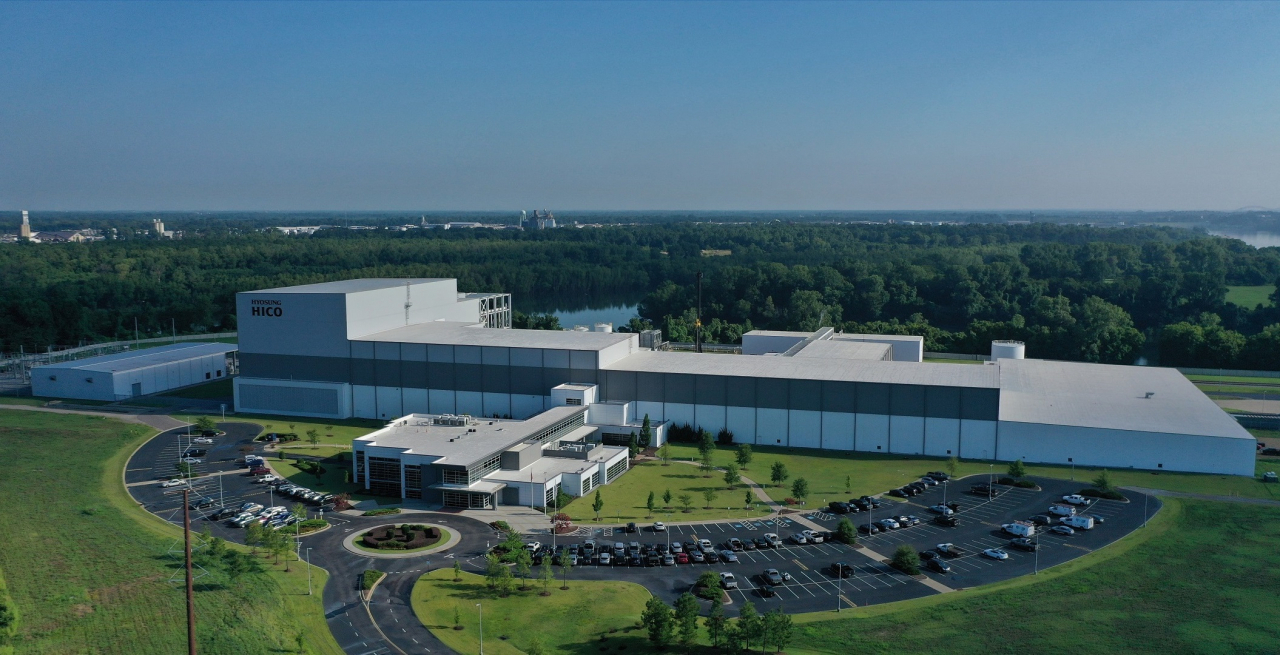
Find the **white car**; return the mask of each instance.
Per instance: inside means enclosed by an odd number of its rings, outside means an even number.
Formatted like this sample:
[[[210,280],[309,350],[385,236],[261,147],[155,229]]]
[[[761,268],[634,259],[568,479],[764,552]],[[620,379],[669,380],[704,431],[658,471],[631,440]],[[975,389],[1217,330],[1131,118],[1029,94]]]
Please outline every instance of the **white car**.
[[[654,522],[652,528],[653,526],[653,531],[658,532],[665,532],[666,530],[664,523],[659,521],[660,522]]]
[[[927,508],[931,511],[937,513],[943,516],[949,516],[955,513],[951,508],[941,504],[936,504]]]
[[[996,560],[1007,560],[1009,556],[1007,552],[1001,549],[995,548],[983,550],[982,553],[985,557]]]
[[[902,526],[895,520],[890,518],[886,518],[881,520],[877,522],[882,528],[889,529],[898,529]]]
[[[180,478],[176,478],[168,480],[161,483],[162,488],[169,488],[177,486],[180,486],[184,484],[184,480]]]
[[[204,459],[193,457],[186,457],[179,460],[183,463],[190,464],[202,464]]]
[[[709,539],[700,539],[698,543],[699,543],[699,549],[706,553],[714,550],[714,547],[712,543]]]
[[[720,582],[723,589],[736,589],[738,585],[734,574],[727,572],[720,573]]]
[[[1089,504],[1089,500],[1081,495],[1075,494],[1062,496],[1062,500],[1067,503],[1074,505],[1085,505]]]
[[[823,543],[824,539],[822,535],[817,533],[812,530],[804,530],[803,533],[810,542],[814,544],[819,544]]]
[[[776,548],[781,546],[782,542],[781,538],[775,533],[765,533],[763,536],[772,546]]]
[[[270,475],[265,475],[258,478],[253,481],[254,483],[263,484],[267,483],[272,482],[279,479],[277,476],[268,474]]]
[[[206,437],[198,437],[191,440],[191,443],[198,444],[213,444],[214,440],[210,438]]]
[[[801,532],[792,534],[790,538],[795,544],[800,545],[804,545],[808,544],[808,539],[806,535]]]

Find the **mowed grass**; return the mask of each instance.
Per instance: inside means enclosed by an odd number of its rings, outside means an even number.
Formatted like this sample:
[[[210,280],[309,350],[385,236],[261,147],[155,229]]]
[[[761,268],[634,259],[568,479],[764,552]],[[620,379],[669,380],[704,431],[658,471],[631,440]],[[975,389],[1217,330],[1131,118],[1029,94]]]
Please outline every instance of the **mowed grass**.
[[[743,475],[763,485],[771,498],[779,502],[791,495],[791,485],[797,477],[804,477],[810,484],[809,506],[856,496],[882,493],[919,478],[930,470],[946,470],[946,460],[942,459],[870,453],[822,451],[761,446],[753,448],[754,458]],[[1280,485],[1262,483],[1258,477],[1263,471],[1274,470],[1274,462],[1260,459],[1255,477],[1108,469],[1114,484],[1192,493],[1280,499]],[[1089,467],[1064,467],[1027,464],[1029,475],[1067,479],[1074,477],[1085,488],[1101,469]],[[957,476],[993,473],[998,476],[1006,474],[1008,463],[961,460],[957,468]],[[773,462],[783,462],[791,476],[782,487],[771,486],[770,472]],[[672,445],[673,458],[698,459],[698,452],[694,445]],[[735,448],[718,447],[713,458],[718,467],[734,460]]]
[[[833,614],[798,616],[795,641],[785,650],[789,653],[1055,653],[1275,653],[1280,642],[1280,553],[1274,546],[1280,538],[1280,508],[1168,498],[1156,522],[1121,542],[1034,578],[1025,577],[990,587],[847,612],[848,619],[826,620]]]
[[[289,454],[293,454],[327,458],[341,456],[345,458],[349,464],[350,459],[349,454],[351,451],[351,446],[319,445],[315,446],[305,445],[290,445],[276,448],[276,452],[283,452]]]
[[[1214,382],[1229,383],[1234,382],[1243,383],[1248,382],[1280,386],[1280,378],[1255,376],[1234,376],[1212,375],[1201,375],[1193,374],[1184,376],[1194,382]]]
[[[20,617],[14,651],[24,654],[86,653],[133,655],[166,655],[186,651],[186,616],[182,585],[169,582],[178,561],[165,554],[181,538],[181,531],[138,508],[123,487],[122,471],[132,451],[152,434],[148,429],[106,418],[12,410],[0,413],[0,460],[6,469],[0,477],[0,492],[10,503],[0,515],[0,564]],[[246,574],[234,582],[215,564],[197,585],[196,607],[199,650],[206,653],[256,653],[295,652],[294,636],[303,634],[305,652],[328,655],[342,653],[326,627],[320,595],[306,596],[306,567],[294,561],[290,574],[261,558],[262,572]],[[313,568],[313,583],[321,590],[327,575]]]
[[[634,628],[651,594],[639,584],[617,581],[577,581],[570,573],[569,590],[560,590],[560,577],[549,586],[550,596],[540,596],[543,584],[531,578],[529,591],[515,591],[504,599],[487,589],[483,576],[463,572],[460,582],[454,583],[452,569],[435,570],[419,578],[412,592],[412,607],[419,620],[450,648],[467,655],[479,652],[479,617],[476,603],[482,603],[484,613],[484,652],[490,655],[519,655],[528,650],[536,637],[547,653],[582,654],[609,651],[630,653],[651,651],[645,631]],[[453,630],[455,609],[460,614],[462,630]]]
[[[1228,286],[1225,301],[1249,309],[1253,309],[1258,305],[1271,306],[1270,296],[1277,288],[1273,285],[1258,285],[1254,286]]]
[[[750,517],[762,515],[761,506],[751,513],[746,510],[746,495],[749,488],[740,484],[730,491],[724,482],[722,473],[716,472],[710,477],[704,477],[697,467],[679,463],[664,466],[659,462],[645,461],[632,464],[632,469],[610,484],[598,487],[604,504],[600,517],[602,523],[661,520],[684,521]],[[592,509],[595,495],[593,490],[589,495],[574,500],[562,509],[577,523],[594,522],[595,513]],[[693,506],[690,512],[684,513],[678,500],[680,495],[687,493],[693,497]],[[718,495],[707,510],[707,501],[702,494],[707,489],[714,489]],[[656,508],[651,518],[647,509],[647,499],[650,492],[654,492]],[[669,489],[673,494],[671,509],[664,509],[663,492]]]

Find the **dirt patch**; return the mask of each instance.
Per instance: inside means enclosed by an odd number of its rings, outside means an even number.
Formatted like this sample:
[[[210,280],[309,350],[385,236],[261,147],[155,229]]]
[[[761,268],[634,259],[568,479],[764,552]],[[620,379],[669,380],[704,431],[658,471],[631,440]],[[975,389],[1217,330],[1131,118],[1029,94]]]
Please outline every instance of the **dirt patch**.
[[[88,604],[78,604],[71,607],[72,614],[79,618],[95,612],[93,606]]]

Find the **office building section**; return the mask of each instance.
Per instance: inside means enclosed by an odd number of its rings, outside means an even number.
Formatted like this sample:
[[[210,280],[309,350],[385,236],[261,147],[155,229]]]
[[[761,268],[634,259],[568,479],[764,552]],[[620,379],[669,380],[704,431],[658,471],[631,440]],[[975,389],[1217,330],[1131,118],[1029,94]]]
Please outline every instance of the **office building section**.
[[[814,333],[756,331],[743,336],[743,355],[659,351],[630,333],[504,329],[509,325],[509,295],[459,293],[454,279],[365,279],[238,293],[240,375],[234,383],[238,411],[329,418],[359,417],[386,420],[391,432],[363,446],[366,455],[428,465],[415,487],[401,482],[401,493],[488,493],[489,503],[537,502],[538,473],[568,476],[567,494],[581,495],[584,470],[605,465],[597,485],[609,482],[608,464],[647,415],[655,429],[652,446],[660,445],[670,427],[686,424],[715,433],[727,428],[735,442],[771,446],[1055,464],[1252,475],[1256,440],[1174,369],[1021,359],[1022,350],[1003,344],[993,362],[971,365],[924,362],[920,337],[839,334],[827,327]],[[524,439],[546,412],[579,412],[582,427],[539,446],[540,456],[504,467],[501,456],[531,448]],[[452,466],[472,467],[471,450],[449,453],[468,438],[486,443],[482,469],[498,454],[497,464],[474,483],[492,485],[490,491],[461,490],[433,477]],[[457,442],[437,437],[454,429],[433,423],[440,417],[463,415],[478,423]],[[585,461],[553,454],[559,445],[592,453]],[[361,483],[393,480],[371,470]]]

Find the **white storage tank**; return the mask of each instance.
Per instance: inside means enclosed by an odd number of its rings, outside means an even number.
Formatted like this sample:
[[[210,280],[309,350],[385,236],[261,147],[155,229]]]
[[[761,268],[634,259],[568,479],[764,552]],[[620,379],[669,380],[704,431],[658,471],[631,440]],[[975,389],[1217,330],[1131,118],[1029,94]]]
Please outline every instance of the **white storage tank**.
[[[992,342],[991,347],[991,360],[994,361],[1000,359],[1025,359],[1025,345],[1022,341],[1004,340],[997,340]]]
[[[593,332],[606,333],[613,333],[613,324],[605,322],[599,322],[594,325]]]

